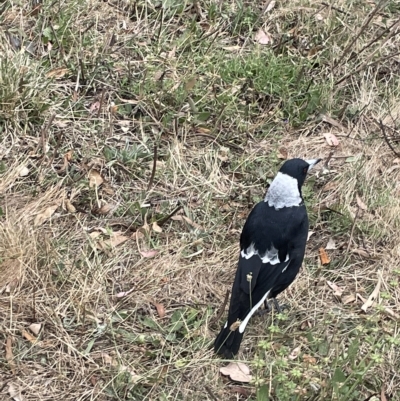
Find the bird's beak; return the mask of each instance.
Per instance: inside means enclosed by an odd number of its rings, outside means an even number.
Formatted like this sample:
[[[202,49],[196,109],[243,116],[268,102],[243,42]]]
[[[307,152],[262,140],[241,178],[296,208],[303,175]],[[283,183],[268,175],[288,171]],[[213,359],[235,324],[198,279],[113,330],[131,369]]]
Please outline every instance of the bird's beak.
[[[309,171],[318,163],[323,159],[311,159],[309,160],[304,160],[309,164],[308,171]]]

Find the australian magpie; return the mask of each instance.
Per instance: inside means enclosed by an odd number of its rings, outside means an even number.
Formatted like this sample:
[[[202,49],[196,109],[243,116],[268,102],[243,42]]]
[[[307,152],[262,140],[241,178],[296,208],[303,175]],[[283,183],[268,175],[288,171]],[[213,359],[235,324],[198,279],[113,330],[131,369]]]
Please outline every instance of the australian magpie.
[[[273,299],[293,282],[300,269],[304,257],[308,231],[308,216],[302,197],[301,189],[309,170],[322,159],[304,160],[298,158],[285,161],[270,186],[264,200],[257,204],[250,213],[243,228],[240,239],[240,253],[237,271],[232,288],[228,319],[215,340],[214,347],[216,353],[230,359],[238,352],[245,329],[251,317],[261,305],[269,299]]]

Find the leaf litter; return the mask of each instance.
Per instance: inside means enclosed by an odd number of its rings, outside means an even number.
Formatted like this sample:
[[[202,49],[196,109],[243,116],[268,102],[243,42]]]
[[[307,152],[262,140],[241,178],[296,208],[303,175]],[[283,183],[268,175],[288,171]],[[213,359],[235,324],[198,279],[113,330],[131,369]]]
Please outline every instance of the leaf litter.
[[[250,373],[250,368],[245,364],[241,362],[232,362],[227,365],[228,366],[222,367],[220,369],[220,373],[224,375],[225,376],[229,376],[231,380],[238,382],[245,383],[249,383],[252,379],[252,377]]]

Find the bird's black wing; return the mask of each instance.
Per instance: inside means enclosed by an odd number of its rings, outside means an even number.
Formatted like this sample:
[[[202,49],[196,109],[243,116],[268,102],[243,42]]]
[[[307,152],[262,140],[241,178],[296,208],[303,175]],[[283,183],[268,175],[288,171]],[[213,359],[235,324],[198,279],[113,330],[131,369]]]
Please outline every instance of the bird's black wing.
[[[227,358],[231,358],[238,352],[245,328],[251,316],[269,295],[277,281],[281,280],[286,271],[291,272],[295,269],[300,268],[303,258],[308,229],[308,221],[305,206],[276,210],[264,202],[259,202],[251,212],[244,226],[241,237],[241,253],[239,259],[238,267],[232,289],[228,320],[217,337],[214,345],[215,351]],[[302,252],[298,251],[298,247],[303,248]]]

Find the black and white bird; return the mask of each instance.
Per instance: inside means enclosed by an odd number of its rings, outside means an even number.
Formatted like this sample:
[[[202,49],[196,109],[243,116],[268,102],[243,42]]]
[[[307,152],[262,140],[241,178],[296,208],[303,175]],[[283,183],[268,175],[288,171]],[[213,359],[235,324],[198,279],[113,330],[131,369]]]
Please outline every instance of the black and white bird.
[[[250,213],[242,231],[240,239],[240,253],[237,271],[232,288],[228,319],[215,340],[214,349],[216,353],[230,360],[238,352],[245,329],[251,317],[264,302],[267,307],[268,298],[273,300],[293,282],[299,271],[303,261],[308,233],[308,218],[306,208],[303,201],[301,189],[309,170],[322,159],[304,160],[298,158],[285,161],[270,186],[264,200],[257,204]]]

